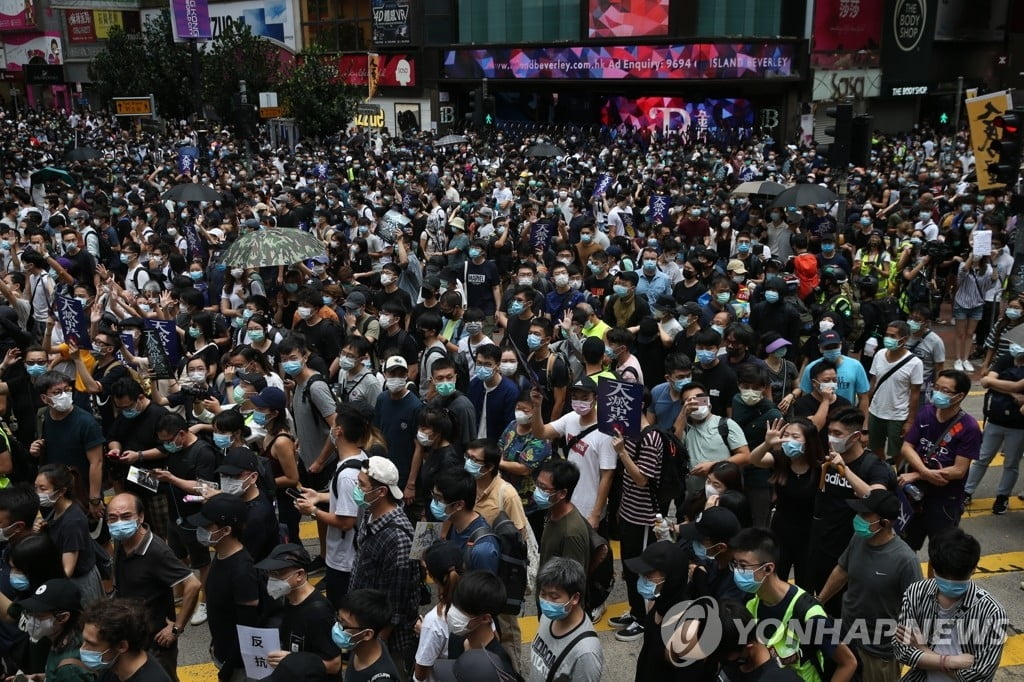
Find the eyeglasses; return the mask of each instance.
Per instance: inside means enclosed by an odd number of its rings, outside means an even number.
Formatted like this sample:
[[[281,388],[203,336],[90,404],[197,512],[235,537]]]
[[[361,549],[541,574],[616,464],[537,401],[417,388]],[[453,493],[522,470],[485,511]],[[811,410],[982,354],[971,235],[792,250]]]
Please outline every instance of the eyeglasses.
[[[754,564],[748,565],[734,560],[729,563],[730,568],[735,571],[757,571],[771,562],[765,562],[758,564]]]
[[[478,464],[484,465],[485,464],[485,460],[479,459],[477,459],[473,457],[467,453],[465,456],[466,461],[467,460],[471,460]]]

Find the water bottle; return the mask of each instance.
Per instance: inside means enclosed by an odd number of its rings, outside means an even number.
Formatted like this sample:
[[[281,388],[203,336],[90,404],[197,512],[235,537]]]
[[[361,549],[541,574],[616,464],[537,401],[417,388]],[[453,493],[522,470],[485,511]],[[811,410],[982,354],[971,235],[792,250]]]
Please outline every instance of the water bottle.
[[[656,520],[654,526],[654,531],[658,541],[671,540],[671,532],[668,525],[660,513],[655,515]]]

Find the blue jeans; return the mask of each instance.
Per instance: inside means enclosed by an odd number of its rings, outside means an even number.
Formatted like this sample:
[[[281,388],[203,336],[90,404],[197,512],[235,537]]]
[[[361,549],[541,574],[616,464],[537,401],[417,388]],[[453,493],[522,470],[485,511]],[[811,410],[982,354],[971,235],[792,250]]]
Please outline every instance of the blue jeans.
[[[1017,429],[1000,426],[989,422],[985,427],[978,460],[971,463],[965,489],[966,494],[973,494],[985,474],[992,459],[1001,448],[1004,455],[1003,471],[996,492],[997,496],[1010,496],[1017,481],[1021,457],[1024,450],[1024,429]]]

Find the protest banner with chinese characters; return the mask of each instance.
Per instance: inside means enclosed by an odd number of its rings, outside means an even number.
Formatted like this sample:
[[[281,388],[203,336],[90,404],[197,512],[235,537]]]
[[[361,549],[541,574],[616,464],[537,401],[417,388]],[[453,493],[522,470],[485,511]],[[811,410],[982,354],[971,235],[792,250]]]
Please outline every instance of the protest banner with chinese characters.
[[[530,237],[530,245],[535,250],[547,251],[554,236],[555,230],[555,226],[551,221],[545,220],[538,220],[531,226]]]
[[[620,434],[627,438],[639,438],[641,431],[641,413],[643,401],[643,385],[601,378],[598,383],[597,407],[599,428],[600,432],[610,435]]]
[[[652,195],[649,200],[649,207],[647,219],[651,224],[659,224],[667,221],[669,208],[671,204],[671,197],[662,195]]]
[[[146,329],[144,335],[147,342],[143,346],[151,364],[150,368],[156,378],[170,378],[171,375],[162,376],[165,372],[174,373],[180,364],[182,356],[180,341],[175,328],[175,320],[158,320],[146,319],[145,324]],[[155,362],[159,364],[162,357],[167,366],[158,368],[152,364]]]
[[[55,314],[63,332],[64,338],[69,341],[73,341],[81,350],[91,350],[91,342],[88,334],[89,326],[89,321],[81,302],[74,298],[61,295],[57,295],[54,302]]]
[[[273,671],[267,660],[267,655],[273,651],[281,650],[279,630],[275,628],[256,628],[236,625],[240,650],[244,665],[246,677],[250,679],[263,679],[269,677]]]
[[[598,178],[598,180],[596,184],[591,199],[604,195],[610,186],[612,181],[612,176],[609,174],[601,174]]]
[[[186,175],[191,175],[196,169],[199,152],[198,148],[194,146],[185,146],[178,149],[178,167],[179,173]]]
[[[974,153],[978,187],[982,191],[1005,186],[994,179],[989,172],[989,164],[998,160],[998,148],[993,146],[1001,137],[1001,130],[994,125],[994,119],[1008,111],[1012,106],[1010,95],[1006,90],[966,99],[965,104],[969,123],[971,143]]]

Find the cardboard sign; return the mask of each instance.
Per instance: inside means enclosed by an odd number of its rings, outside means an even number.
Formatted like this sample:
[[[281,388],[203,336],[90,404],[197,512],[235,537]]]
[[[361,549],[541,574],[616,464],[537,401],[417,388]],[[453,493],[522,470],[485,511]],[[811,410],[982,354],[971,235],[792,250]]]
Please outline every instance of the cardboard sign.
[[[81,302],[74,298],[61,295],[56,295],[54,303],[54,313],[62,328],[65,339],[76,343],[80,350],[89,350],[92,345],[88,334],[89,322]]]
[[[279,629],[273,628],[257,628],[235,625],[238,634],[239,646],[245,669],[246,677],[253,679],[263,679],[269,677],[273,671],[267,660],[268,653],[281,650]]]

